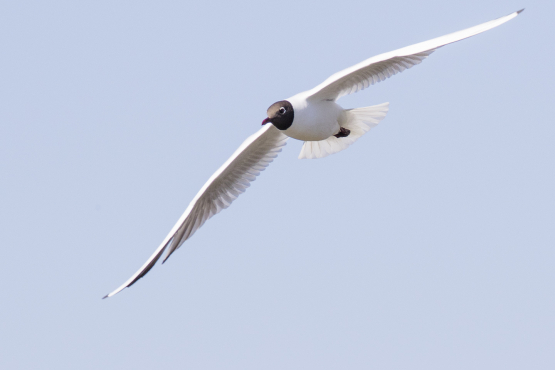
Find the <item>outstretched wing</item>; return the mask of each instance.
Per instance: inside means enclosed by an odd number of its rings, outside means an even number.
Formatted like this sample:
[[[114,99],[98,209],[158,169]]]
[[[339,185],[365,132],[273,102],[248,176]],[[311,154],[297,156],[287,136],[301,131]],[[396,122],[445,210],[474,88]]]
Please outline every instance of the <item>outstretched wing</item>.
[[[255,134],[249,137],[221,167],[214,173],[197,194],[173,228],[153,254],[137,272],[123,284],[104,298],[111,297],[127,287],[131,286],[148,272],[158,260],[167,248],[167,253],[164,261],[202,226],[207,220],[227,207],[242,193],[249,187],[251,182],[269,165],[282,149],[288,137],[282,133],[272,125],[266,125]]]
[[[420,63],[437,49],[443,46],[478,34],[496,27],[516,17],[523,9],[508,15],[470,28],[396,50],[375,56],[331,76],[321,84],[308,92],[308,99],[315,100],[335,100],[343,96],[357,92]]]

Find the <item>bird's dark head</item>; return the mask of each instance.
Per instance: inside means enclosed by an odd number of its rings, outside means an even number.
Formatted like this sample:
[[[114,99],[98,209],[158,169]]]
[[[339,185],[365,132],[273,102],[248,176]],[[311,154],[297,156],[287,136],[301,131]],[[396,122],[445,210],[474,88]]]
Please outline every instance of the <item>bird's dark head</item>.
[[[277,128],[280,130],[286,130],[292,125],[294,117],[294,112],[292,104],[288,101],[284,100],[275,103],[270,106],[267,111],[267,118],[263,120],[262,125],[264,125],[270,122]]]

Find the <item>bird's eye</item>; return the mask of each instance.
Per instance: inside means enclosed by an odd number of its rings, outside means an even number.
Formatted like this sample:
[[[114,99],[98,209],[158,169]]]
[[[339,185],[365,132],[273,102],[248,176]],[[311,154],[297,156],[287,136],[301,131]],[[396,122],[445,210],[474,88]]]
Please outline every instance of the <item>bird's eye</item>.
[[[279,110],[279,111],[281,114],[285,114],[286,113],[286,109],[283,107],[282,106]]]

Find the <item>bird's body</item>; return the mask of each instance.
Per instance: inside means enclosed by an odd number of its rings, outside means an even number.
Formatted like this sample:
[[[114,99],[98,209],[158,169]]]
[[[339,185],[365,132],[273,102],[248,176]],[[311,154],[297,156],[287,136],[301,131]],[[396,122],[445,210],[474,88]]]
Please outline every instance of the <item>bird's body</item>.
[[[294,119],[292,125],[288,129],[283,131],[284,134],[292,138],[303,141],[319,141],[327,139],[331,136],[336,135],[345,119],[342,107],[337,104],[334,100],[327,100],[311,101],[307,98],[308,92],[304,92],[287,99],[292,105],[294,110]]]
[[[140,269],[120,287],[105,297],[109,297],[132,285],[149,271],[166,250],[164,261],[189,238],[210,218],[229,206],[250,184],[256,177],[279,153],[289,137],[305,142],[298,158],[321,158],[345,149],[379,123],[385,116],[388,110],[388,103],[353,109],[344,109],[335,102],[342,96],[357,92],[418,64],[440,47],[475,35],[498,26],[517,16],[522,10],[500,18],[460,31],[393,51],[375,56],[331,76],[322,83],[314,88],[273,104],[267,110],[268,117],[262,122],[263,126],[259,131],[248,138],[210,178],[193,199],[181,217],[157,249]]]

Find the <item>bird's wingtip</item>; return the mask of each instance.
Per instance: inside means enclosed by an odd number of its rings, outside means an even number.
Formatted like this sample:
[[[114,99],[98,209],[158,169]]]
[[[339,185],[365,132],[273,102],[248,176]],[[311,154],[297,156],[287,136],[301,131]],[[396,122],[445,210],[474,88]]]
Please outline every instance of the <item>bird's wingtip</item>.
[[[109,294],[105,295],[102,299],[105,299],[109,297]]]
[[[161,264],[164,264],[168,259],[173,252],[172,250],[172,252],[168,252],[162,260]]]
[[[519,14],[525,10],[525,8],[521,8],[523,9],[517,11],[516,13]]]

